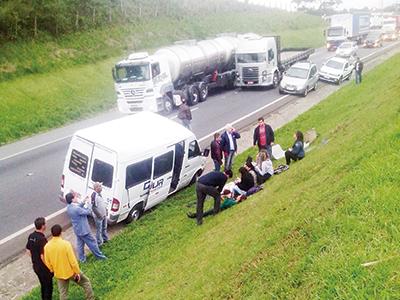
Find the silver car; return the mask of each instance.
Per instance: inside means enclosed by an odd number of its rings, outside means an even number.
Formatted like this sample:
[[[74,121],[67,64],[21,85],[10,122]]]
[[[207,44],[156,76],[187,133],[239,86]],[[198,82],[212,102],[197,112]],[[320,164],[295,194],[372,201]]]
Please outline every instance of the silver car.
[[[318,72],[317,67],[314,63],[308,62],[298,62],[289,68],[284,74],[280,83],[279,89],[279,93],[282,94],[286,93],[293,94],[299,94],[303,96],[307,96],[308,92],[312,90],[316,90],[318,82],[319,76]]]
[[[344,57],[348,57],[355,56],[358,49],[356,42],[344,42],[337,48],[336,53],[336,55],[339,56]]]
[[[340,85],[345,79],[350,80],[351,76],[354,69],[354,64],[355,60],[354,57],[347,58],[334,57],[329,59],[326,63],[324,63],[319,72],[319,79],[325,81],[335,83]]]

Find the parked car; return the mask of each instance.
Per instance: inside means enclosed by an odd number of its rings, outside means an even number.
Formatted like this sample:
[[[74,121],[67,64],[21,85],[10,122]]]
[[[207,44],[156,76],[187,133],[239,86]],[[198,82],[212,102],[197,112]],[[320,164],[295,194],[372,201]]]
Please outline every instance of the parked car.
[[[356,42],[344,42],[338,47],[336,51],[336,55],[342,57],[350,57],[356,55],[356,53],[358,49]]]
[[[383,45],[382,34],[379,32],[370,32],[364,42],[363,47],[366,48],[373,48],[382,47]]]
[[[319,79],[325,81],[332,82],[337,84],[341,84],[345,80],[350,80],[351,76],[354,69],[354,64],[355,60],[354,57],[347,58],[338,57],[334,57],[329,59],[326,63],[324,63],[319,72]]]
[[[318,82],[318,72],[317,68],[315,64],[310,62],[298,62],[291,66],[284,74],[279,87],[279,93],[299,94],[303,96],[307,96],[308,92],[312,90],[316,90]]]

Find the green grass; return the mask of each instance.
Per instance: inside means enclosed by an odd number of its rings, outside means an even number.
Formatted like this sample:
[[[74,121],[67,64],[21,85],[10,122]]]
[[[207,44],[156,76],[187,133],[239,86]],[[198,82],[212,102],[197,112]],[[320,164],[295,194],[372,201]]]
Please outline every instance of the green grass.
[[[110,259],[105,262],[89,261],[82,269],[92,280],[95,292],[99,299],[244,299],[400,299],[400,280],[398,268],[400,257],[398,246],[400,238],[399,199],[400,188],[398,184],[400,173],[398,166],[400,141],[400,105],[398,101],[400,94],[400,84],[397,71],[400,67],[400,54],[365,75],[362,85],[356,86],[352,83],[335,93],[318,105],[276,132],[277,141],[284,146],[291,146],[293,131],[315,128],[320,135],[305,159],[292,165],[290,169],[267,182],[263,191],[251,197],[243,203],[206,220],[201,227],[196,226],[194,220],[186,218],[187,205],[196,201],[193,188],[186,189],[160,205],[137,222],[128,226],[103,249]],[[82,291],[73,286],[71,290],[71,299],[82,299]],[[385,261],[370,267],[361,267],[362,263],[379,259]],[[244,159],[254,148],[238,156],[235,170]],[[24,299],[36,299],[39,292],[36,288]]]
[[[270,18],[260,14],[226,15],[222,17],[211,16],[207,18],[177,21],[155,20],[138,27],[116,28],[106,31],[90,32],[80,35],[71,35],[58,42],[8,44],[0,48],[0,66],[2,60],[17,66],[14,73],[9,74],[10,78],[21,77],[11,80],[0,82],[0,145],[83,118],[116,105],[116,97],[110,69],[121,58],[115,57],[124,52],[166,45],[174,40],[189,38],[202,38],[217,32],[235,31],[239,32],[254,31],[261,33],[272,33],[282,26],[282,42],[285,47],[304,46],[320,46],[323,40],[321,22],[317,18],[298,14],[278,13]],[[30,68],[29,63],[37,63],[37,69],[29,71],[20,70],[18,66]],[[54,59],[54,52],[66,54]],[[44,74],[20,75],[35,72]]]

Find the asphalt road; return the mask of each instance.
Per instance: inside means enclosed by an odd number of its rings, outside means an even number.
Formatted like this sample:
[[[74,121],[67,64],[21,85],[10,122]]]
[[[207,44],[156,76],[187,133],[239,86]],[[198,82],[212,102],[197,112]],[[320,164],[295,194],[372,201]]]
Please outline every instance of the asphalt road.
[[[1,240],[31,224],[37,216],[47,216],[65,207],[57,198],[60,188],[60,180],[65,156],[71,136],[78,128],[82,128],[123,116],[115,111],[111,111],[91,119],[20,142],[0,148],[0,219],[3,224],[0,228],[0,240]],[[199,139],[223,127],[226,123],[230,123],[268,104],[281,97],[276,89],[255,89],[220,91],[210,96],[207,101],[193,107],[193,115],[192,128]],[[309,59],[319,66],[330,57],[334,56],[334,52],[328,52],[324,49],[318,49]],[[364,57],[378,50],[376,49],[358,49],[358,56]],[[385,43],[384,48],[391,44]],[[248,120],[249,124],[255,122]],[[289,96],[293,99],[297,96]]]

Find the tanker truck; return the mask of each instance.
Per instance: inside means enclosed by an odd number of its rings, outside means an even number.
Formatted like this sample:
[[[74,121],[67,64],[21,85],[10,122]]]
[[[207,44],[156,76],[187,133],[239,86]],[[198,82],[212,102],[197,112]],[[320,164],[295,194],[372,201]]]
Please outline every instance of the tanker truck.
[[[315,50],[311,48],[295,48],[281,49],[280,36],[263,37],[252,34],[246,34],[239,37],[241,42],[236,51],[235,57],[236,65],[236,80],[235,85],[242,88],[259,86],[266,87],[270,86],[277,87],[284,72],[293,64],[299,61],[307,59]]]
[[[141,111],[163,112],[167,114],[180,104],[180,98],[174,95],[184,95],[189,105],[193,105],[206,100],[210,89],[217,87],[233,88],[235,81],[235,66],[234,55],[239,39],[232,36],[222,36],[197,42],[193,40],[178,42],[171,46],[160,49],[150,56],[147,52],[133,53],[127,58],[117,63],[113,69],[113,75],[119,110],[124,113],[133,113]]]

